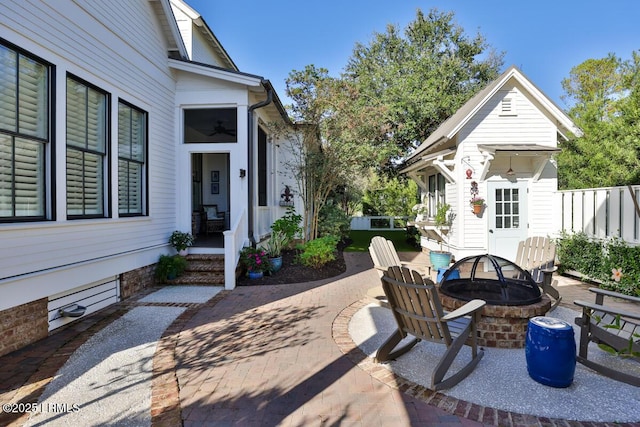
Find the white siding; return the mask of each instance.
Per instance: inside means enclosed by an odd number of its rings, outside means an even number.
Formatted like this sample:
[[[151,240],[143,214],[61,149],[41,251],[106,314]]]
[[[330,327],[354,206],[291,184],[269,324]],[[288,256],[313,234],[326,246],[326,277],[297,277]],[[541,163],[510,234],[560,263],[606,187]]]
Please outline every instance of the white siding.
[[[488,216],[486,211],[480,215],[473,214],[469,205],[471,181],[478,182],[479,195],[487,200],[487,180],[500,180],[506,178],[505,173],[509,166],[509,155],[498,154],[493,160],[484,181],[480,181],[480,175],[483,168],[484,157],[478,148],[479,144],[533,144],[556,147],[557,143],[557,130],[554,124],[521,88],[512,84],[507,84],[486,103],[457,134],[459,143],[456,156],[454,173],[459,184],[458,193],[451,195],[447,193],[447,200],[456,207],[457,221],[451,241],[457,249],[456,258],[488,251]],[[513,156],[511,160],[511,166],[517,173],[518,179],[529,179],[528,209],[529,235],[547,235],[554,231],[553,193],[557,190],[556,168],[548,162],[538,181],[533,181],[537,157]],[[502,100],[506,96],[515,100],[515,114],[502,115]],[[466,179],[465,171],[470,168],[473,172],[472,179]]]
[[[166,46],[149,2],[121,0],[107,2],[59,0],[55,2],[8,0],[0,3],[0,36],[18,46],[51,62],[56,68],[56,142],[56,221],[36,223],[0,224],[1,247],[0,252],[0,309],[54,294],[155,262],[159,253],[166,250],[166,240],[176,225],[176,138],[174,101],[175,81],[168,67]],[[68,71],[108,92],[111,96],[111,182],[113,218],[93,220],[66,220],[65,191],[65,79]],[[149,118],[149,217],[117,219],[117,139],[117,104],[119,97],[147,111]]]

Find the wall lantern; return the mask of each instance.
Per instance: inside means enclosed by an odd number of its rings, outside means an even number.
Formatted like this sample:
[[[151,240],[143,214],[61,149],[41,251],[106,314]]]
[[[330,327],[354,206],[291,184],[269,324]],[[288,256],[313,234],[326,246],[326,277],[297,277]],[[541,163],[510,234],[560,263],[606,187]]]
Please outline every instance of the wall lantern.
[[[240,178],[244,178],[246,175],[246,170],[241,168],[239,174]]]

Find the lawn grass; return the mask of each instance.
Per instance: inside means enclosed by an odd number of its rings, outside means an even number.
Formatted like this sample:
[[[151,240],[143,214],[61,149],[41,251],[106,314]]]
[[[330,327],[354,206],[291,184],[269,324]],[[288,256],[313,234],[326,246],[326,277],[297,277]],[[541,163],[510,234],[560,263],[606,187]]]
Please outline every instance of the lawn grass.
[[[352,243],[344,249],[344,251],[351,252],[367,252],[372,237],[379,235],[393,241],[395,247],[398,252],[417,252],[418,250],[410,245],[406,241],[406,233],[404,230],[396,231],[373,231],[353,230],[349,232]]]

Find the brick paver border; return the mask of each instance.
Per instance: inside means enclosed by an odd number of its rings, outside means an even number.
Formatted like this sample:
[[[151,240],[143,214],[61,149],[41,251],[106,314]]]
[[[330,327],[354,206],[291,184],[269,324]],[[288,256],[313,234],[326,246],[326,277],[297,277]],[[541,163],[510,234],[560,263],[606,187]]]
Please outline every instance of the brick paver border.
[[[572,421],[560,419],[553,419],[495,409],[460,400],[431,390],[408,379],[399,376],[377,363],[367,355],[355,344],[348,331],[349,323],[353,315],[361,309],[375,301],[369,297],[353,303],[340,312],[333,322],[332,333],[334,340],[340,349],[353,363],[379,381],[388,386],[399,390],[407,394],[455,415],[486,424],[503,427],[613,427],[639,427],[640,423],[603,423]]]

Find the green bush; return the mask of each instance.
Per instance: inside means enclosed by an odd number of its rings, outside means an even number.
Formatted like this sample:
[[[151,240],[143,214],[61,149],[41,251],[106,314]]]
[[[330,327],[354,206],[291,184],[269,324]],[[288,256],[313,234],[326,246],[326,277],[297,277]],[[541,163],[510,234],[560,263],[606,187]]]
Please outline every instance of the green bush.
[[[298,256],[298,260],[302,265],[314,268],[319,268],[331,261],[336,259],[335,253],[337,244],[339,240],[336,236],[326,236],[306,242],[298,248],[302,251]]]
[[[329,235],[333,236],[337,236],[343,241],[349,237],[351,218],[338,206],[332,202],[325,205],[320,212],[318,229],[320,237]]]
[[[187,266],[187,262],[185,257],[177,255],[173,256],[161,255],[155,270],[155,274],[160,283],[167,283],[168,280],[174,279],[182,274],[185,270]]]
[[[282,233],[286,238],[286,244],[288,244],[301,234],[302,230],[300,224],[302,220],[302,216],[296,213],[294,207],[288,207],[285,214],[274,222],[271,227],[272,231]]]
[[[602,287],[629,295],[640,296],[640,247],[630,247],[622,239],[614,238],[602,241],[590,238],[583,232],[571,234],[563,232],[557,242],[557,254],[560,264],[560,272],[563,273],[570,270],[577,271],[587,280],[598,282]],[[612,269],[620,270],[622,274],[620,280],[616,281],[612,279]]]

